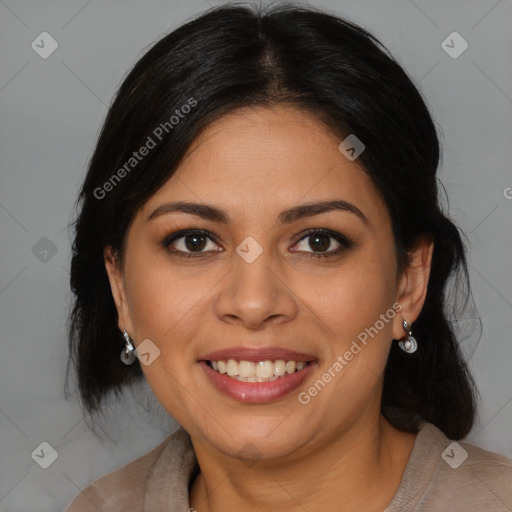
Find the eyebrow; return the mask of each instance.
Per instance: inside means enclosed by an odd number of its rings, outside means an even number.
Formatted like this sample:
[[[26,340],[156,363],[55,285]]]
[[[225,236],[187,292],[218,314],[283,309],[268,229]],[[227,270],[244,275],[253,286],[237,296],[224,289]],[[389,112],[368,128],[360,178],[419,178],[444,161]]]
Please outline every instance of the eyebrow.
[[[344,200],[331,200],[319,202],[302,204],[283,211],[278,217],[278,224],[289,224],[298,220],[331,211],[339,211],[351,213],[358,217],[367,225],[369,225],[369,221],[362,211],[354,205]],[[228,213],[222,209],[208,204],[179,201],[162,204],[156,208],[149,217],[148,221],[169,213],[180,212],[194,215],[206,220],[227,224],[231,224],[231,219]]]

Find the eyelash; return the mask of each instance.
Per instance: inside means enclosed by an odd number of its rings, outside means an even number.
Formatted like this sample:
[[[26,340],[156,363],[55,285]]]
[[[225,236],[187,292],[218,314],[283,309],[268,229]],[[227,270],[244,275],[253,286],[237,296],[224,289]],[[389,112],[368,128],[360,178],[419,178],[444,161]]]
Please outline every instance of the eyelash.
[[[295,245],[308,238],[318,234],[325,235],[336,240],[341,246],[337,249],[322,253],[306,252],[307,257],[314,259],[331,257],[339,254],[345,250],[352,248],[353,244],[347,237],[339,233],[333,232],[329,230],[320,228],[313,228],[305,232],[294,244]],[[207,252],[188,253],[170,247],[173,242],[188,235],[195,235],[204,236],[208,238],[212,241],[217,244],[215,236],[207,230],[196,228],[191,229],[180,230],[166,236],[161,242],[162,246],[176,256],[184,258],[194,258],[203,257]]]

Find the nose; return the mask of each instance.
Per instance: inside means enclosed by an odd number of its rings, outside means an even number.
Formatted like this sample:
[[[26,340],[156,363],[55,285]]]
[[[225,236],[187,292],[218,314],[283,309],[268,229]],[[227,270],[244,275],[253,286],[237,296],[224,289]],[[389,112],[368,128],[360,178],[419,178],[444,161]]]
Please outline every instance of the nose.
[[[233,257],[233,264],[232,271],[221,281],[222,287],[217,295],[215,306],[218,318],[222,321],[233,324],[238,324],[252,330],[259,330],[270,324],[277,326],[293,320],[297,314],[298,308],[294,293],[285,281],[284,273],[275,268],[271,268],[270,255],[265,251],[254,261],[249,263],[234,252]]]

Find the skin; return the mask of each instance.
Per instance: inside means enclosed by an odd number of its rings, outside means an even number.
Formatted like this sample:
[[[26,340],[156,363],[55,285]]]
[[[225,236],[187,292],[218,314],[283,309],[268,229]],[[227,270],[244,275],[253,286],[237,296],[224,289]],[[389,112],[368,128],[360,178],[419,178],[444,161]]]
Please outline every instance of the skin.
[[[413,323],[421,311],[426,293],[433,246],[430,237],[420,237],[411,255],[411,265],[399,276],[389,215],[382,198],[357,161],[349,161],[337,148],[341,141],[310,115],[289,107],[241,109],[212,123],[195,141],[175,174],[137,213],[127,235],[125,259],[121,266],[109,246],[105,251],[105,263],[119,317],[119,329],[126,329],[137,345],[147,337],[162,351],[150,366],[141,365],[149,384],[162,405],[189,432],[201,471],[190,488],[190,506],[199,511],[271,510],[294,511],[381,511],[390,503],[397,489],[416,436],[393,428],[380,414],[383,372],[392,341],[404,338],[403,319]],[[261,404],[245,404],[223,395],[210,382],[196,360],[209,351],[240,345],[253,346],[276,345],[315,355],[319,366],[297,390],[275,401]],[[403,308],[306,406],[297,401],[298,392],[306,390],[347,350],[358,334],[376,322],[396,302]],[[358,207],[367,218],[367,224],[351,212],[331,211],[282,225],[276,221],[280,212],[294,205],[340,198]],[[160,241],[171,233],[188,227],[209,230],[218,240],[205,239],[199,258],[181,258],[162,246]],[[225,224],[183,213],[170,213],[148,220],[152,212],[163,203],[180,200],[211,204],[227,210],[233,222]],[[321,239],[326,246],[320,250],[302,233],[311,228],[325,228],[344,235],[354,243],[339,254],[321,259],[310,255],[332,251],[341,246],[334,238]],[[261,255],[250,265],[236,253],[237,246],[249,235],[264,249]],[[190,253],[195,249],[182,237],[169,246]],[[249,442],[256,459],[250,464],[239,455]]]

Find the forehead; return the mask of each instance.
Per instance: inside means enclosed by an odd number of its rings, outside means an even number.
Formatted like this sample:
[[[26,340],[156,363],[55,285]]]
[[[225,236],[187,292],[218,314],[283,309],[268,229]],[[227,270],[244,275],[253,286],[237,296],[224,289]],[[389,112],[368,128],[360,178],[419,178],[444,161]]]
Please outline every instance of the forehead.
[[[329,131],[324,124],[306,112],[287,106],[278,106],[271,108],[244,108],[224,116],[212,123],[196,138],[174,174],[143,208],[145,212],[158,206],[162,201],[187,200],[218,205],[233,211],[235,217],[259,218],[268,215],[275,216],[283,209],[300,203],[321,200],[343,199],[355,204],[370,217],[379,218],[386,210],[382,200],[372,181],[357,162],[348,160],[338,149],[341,140]]]

